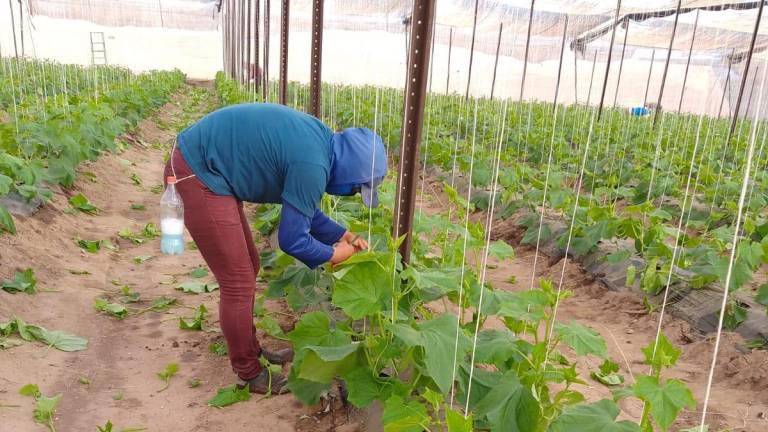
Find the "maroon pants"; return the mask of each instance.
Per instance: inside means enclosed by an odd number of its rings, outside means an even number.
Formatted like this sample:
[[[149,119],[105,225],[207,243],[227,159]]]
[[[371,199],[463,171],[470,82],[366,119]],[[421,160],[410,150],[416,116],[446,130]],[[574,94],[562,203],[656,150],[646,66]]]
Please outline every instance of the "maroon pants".
[[[220,285],[219,319],[221,328],[227,343],[228,352],[232,367],[241,379],[248,380],[258,375],[262,369],[259,360],[261,349],[255,334],[252,315],[255,290],[255,279],[260,267],[259,256],[254,244],[252,234],[241,202],[232,196],[224,196],[213,193],[195,176],[177,183],[177,189],[183,201],[185,224],[204,259]],[[193,173],[177,148],[172,156],[176,177],[180,179]],[[172,175],[170,161],[165,166],[165,177]]]

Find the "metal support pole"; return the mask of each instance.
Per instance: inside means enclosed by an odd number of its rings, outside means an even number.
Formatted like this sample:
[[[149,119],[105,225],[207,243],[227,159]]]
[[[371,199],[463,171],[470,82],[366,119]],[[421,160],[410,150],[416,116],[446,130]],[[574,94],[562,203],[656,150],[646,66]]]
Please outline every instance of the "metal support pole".
[[[434,68],[434,56],[431,56],[430,60],[429,71],[428,89],[428,93],[432,93],[433,74]],[[435,39],[437,31],[435,27],[432,31],[431,46],[431,52],[434,53],[435,51]]]
[[[663,108],[662,105],[662,99],[664,91],[673,45],[678,23],[681,4],[682,0],[678,0],[673,27],[672,34],[670,40],[664,69],[662,77],[660,90],[656,108],[654,112],[653,128],[655,129],[661,112]]]
[[[20,34],[20,39],[21,45],[22,57],[26,56],[25,48],[24,29],[24,20],[23,7],[22,0],[18,0],[19,6],[19,12]]]
[[[721,103],[718,111],[718,115],[717,118],[720,119],[721,117],[722,111],[724,104],[726,94],[729,87],[730,78],[730,74],[732,66],[732,63],[729,59],[727,75],[726,76],[726,80],[723,87],[723,94],[721,99]]]
[[[288,79],[287,75],[288,71],[288,54],[289,32],[289,16],[290,0],[282,0],[280,44],[280,72],[279,95],[279,103],[285,105],[286,105]]]
[[[495,86],[500,50],[500,46],[502,35],[503,27],[503,23],[499,23],[499,31],[498,35],[494,66],[493,71],[492,82],[491,86],[490,99],[493,100],[494,94]]]
[[[226,74],[227,66],[227,39],[226,28],[227,30],[226,21],[226,7],[222,3],[220,11],[220,18],[222,38],[222,69]]]
[[[260,28],[259,30],[260,22],[260,9],[261,5],[260,0],[255,0],[254,9],[253,25],[254,29],[254,64],[255,68],[254,77],[254,93],[257,93],[261,86],[261,76],[260,49]]]
[[[310,114],[318,118],[322,117],[321,102],[321,98],[322,82],[321,78],[322,66],[322,50],[323,28],[323,18],[324,0],[313,0],[312,23],[311,54],[310,83]]]
[[[652,56],[649,69],[648,78],[647,80],[645,94],[643,102],[643,107],[647,106],[647,102],[649,90],[651,79],[655,57],[655,50],[656,49],[652,50]]]
[[[761,20],[763,10],[765,1],[761,1],[759,7],[758,13],[747,56],[744,71],[745,71],[742,77],[736,103],[726,144],[729,143],[735,130],[738,118],[739,111],[747,78],[751,64],[752,59],[757,36]]]
[[[626,20],[625,27],[625,34],[624,36],[622,50],[619,67],[616,87],[615,91],[613,104],[613,108],[615,108],[617,104],[617,98],[619,90],[623,68],[623,64],[625,56],[625,52],[627,43],[628,32],[630,20]]]
[[[244,35],[246,27],[245,4],[245,0],[239,0],[238,13],[239,11],[239,23],[238,27],[239,31],[238,37],[239,55],[238,57],[239,61],[238,68],[240,75],[240,83],[244,85],[247,81],[247,67],[244,67],[245,63],[245,39]]]
[[[534,14],[535,0],[531,0],[531,5],[529,14],[529,18],[524,56],[523,72],[522,73],[520,91],[519,101],[522,102],[523,101],[527,68],[529,53],[530,42],[532,29],[533,16]]]
[[[589,87],[588,92],[586,105],[588,106],[590,104],[591,100],[591,95],[593,87],[594,78],[596,66],[597,51],[595,51],[593,57],[593,61],[591,70],[591,74]]]
[[[410,49],[404,102],[404,121],[401,141],[400,163],[396,197],[395,220],[393,227],[393,238],[406,235],[399,248],[404,265],[409,262],[412,243],[412,226],[415,208],[416,190],[417,192],[418,153],[421,136],[425,102],[427,97],[426,90],[430,52],[430,41],[434,18],[435,0],[414,0]]]
[[[691,39],[691,43],[689,47],[689,51],[685,69],[683,82],[677,111],[678,115],[681,111],[682,104],[684,99],[685,89],[692,55],[697,29],[699,18],[699,10],[697,10],[693,31]]]
[[[621,4],[621,0],[617,0],[617,7],[614,20],[611,36],[605,72],[604,79],[600,101],[598,111],[597,120],[600,121],[604,104],[605,95],[607,87],[607,83],[609,76],[612,55],[615,39],[616,28],[618,24],[619,20],[619,15]]]
[[[222,33],[223,55],[223,70],[225,75],[229,75],[229,12],[229,3],[222,3],[222,9],[221,14],[222,22]]]
[[[478,9],[479,5],[479,0],[475,0],[474,14],[472,32],[471,38],[470,55],[469,61],[468,72],[467,85],[465,95],[465,100],[468,99],[471,81],[474,54],[476,34],[477,24]]]
[[[251,39],[252,31],[251,33],[252,0],[247,0],[246,23],[246,78],[245,83],[250,94],[251,84],[252,71],[251,64]]]
[[[269,102],[269,60],[270,20],[270,0],[264,0],[264,56],[263,85],[263,102]]]
[[[163,12],[162,5],[162,0],[158,0],[159,15],[161,27],[162,29],[164,26]]]
[[[19,56],[17,42],[15,23],[12,0],[8,0],[10,14],[11,22],[11,28],[13,37],[15,58],[16,57],[18,60]]]
[[[567,34],[568,24],[568,16],[566,13],[565,17],[561,47],[559,62],[554,99],[553,102],[553,109],[557,105],[558,101],[559,91],[562,73],[562,66],[564,54],[565,44]]]
[[[446,95],[450,93],[449,89],[451,72],[451,57],[452,51],[453,31],[453,27],[450,27],[449,32],[449,36],[448,59],[447,69],[446,90]]]
[[[746,107],[746,108],[743,112],[742,116],[744,117],[748,117],[751,106],[752,97],[754,93],[755,89],[755,86],[758,74],[759,68],[759,66],[756,66],[755,71],[753,74],[753,78],[750,92]]]
[[[574,104],[578,106],[578,61],[577,52],[574,48],[573,52],[574,64]]]

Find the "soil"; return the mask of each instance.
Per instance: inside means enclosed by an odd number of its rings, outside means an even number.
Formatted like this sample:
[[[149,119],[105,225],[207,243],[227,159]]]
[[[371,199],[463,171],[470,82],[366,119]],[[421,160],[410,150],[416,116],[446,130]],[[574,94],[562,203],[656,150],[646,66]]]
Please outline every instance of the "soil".
[[[146,223],[156,222],[159,196],[149,189],[161,183],[163,159],[175,136],[168,126],[184,116],[196,117],[204,113],[204,104],[191,98],[189,85],[149,120],[144,121],[129,141],[135,143],[119,154],[107,155],[79,169],[95,176],[81,175],[73,189],[55,191],[53,200],[33,217],[16,217],[18,235],[0,237],[0,278],[10,278],[17,269],[34,268],[41,291],[35,295],[0,293],[0,323],[16,316],[28,322],[86,337],[90,342],[87,350],[68,354],[30,342],[0,353],[0,423],[2,431],[44,431],[45,427],[32,421],[32,399],[18,395],[18,389],[26,383],[37,383],[45,395],[63,394],[55,420],[57,431],[89,431],[111,419],[117,430],[134,426],[150,431],[228,431],[237,430],[369,432],[378,429],[365,414],[346,409],[336,397],[312,407],[304,407],[290,395],[257,398],[222,409],[209,408],[205,403],[220,388],[235,382],[227,359],[209,352],[210,343],[221,340],[217,322],[218,292],[198,295],[184,294],[174,289],[175,284],[191,279],[187,273],[204,262],[196,251],[188,251],[180,257],[161,256],[157,239],[137,246],[116,236],[122,228],[140,231]],[[648,314],[636,296],[609,291],[593,280],[574,263],[567,262],[563,288],[573,290],[573,296],[560,305],[558,315],[561,322],[575,320],[591,326],[605,337],[611,357],[619,362],[628,382],[646,370],[640,350],[654,339],[659,314]],[[737,335],[725,333],[721,346],[707,421],[712,431],[724,430],[755,432],[768,430],[768,351],[746,351]],[[684,380],[692,389],[699,404],[696,410],[683,412],[679,427],[697,425],[713,348],[712,338],[699,335],[683,322],[667,315],[662,330],[683,352],[677,367],[664,375]],[[534,252],[518,244],[523,231],[500,223],[493,232],[516,246],[517,258],[502,263],[492,262],[487,278],[498,289],[520,290],[530,288]],[[149,312],[120,321],[94,311],[93,302],[96,297],[116,299],[123,284],[142,295],[137,307],[145,307],[160,295],[176,297],[180,305],[164,313]],[[178,318],[191,316],[201,303],[212,313],[204,332],[179,330]],[[81,191],[103,211],[97,216],[69,212],[68,197]],[[539,257],[534,283],[541,277],[559,281],[564,261]],[[438,184],[427,184],[427,198],[418,205],[425,212],[441,211],[447,203]],[[74,243],[76,239],[109,239],[120,246],[119,251],[84,252]],[[590,380],[580,389],[590,401],[611,396],[607,388]],[[156,373],[173,361],[181,368],[166,391]],[[625,401],[622,417],[638,420],[642,406]],[[579,366],[584,377],[601,362],[595,358],[586,358]],[[282,302],[267,301],[270,311],[288,312]],[[152,254],[155,258],[138,265],[133,257]],[[283,327],[292,325],[294,317],[279,314]],[[264,336],[266,346],[278,346],[283,343]],[[186,381],[197,378],[202,384],[191,389]],[[146,211],[131,210],[131,204],[145,204]],[[134,172],[143,182],[136,186],[129,177]],[[91,274],[72,274],[83,269]],[[472,220],[485,217],[477,213]]]
[[[0,353],[0,431],[43,431],[47,429],[32,420],[33,399],[19,395],[18,389],[28,383],[38,384],[45,395],[63,394],[54,422],[58,431],[91,431],[111,420],[116,431],[132,427],[150,431],[230,431],[234,430],[309,431],[360,431],[357,412],[349,412],[336,400],[329,411],[324,406],[304,407],[289,394],[262,399],[256,395],[249,401],[218,410],[205,405],[218,389],[236,382],[227,358],[210,353],[209,344],[222,339],[218,326],[218,292],[193,296],[174,289],[175,284],[193,279],[187,273],[204,263],[198,252],[190,250],[179,256],[162,256],[157,238],[137,246],[116,236],[124,227],[139,233],[148,222],[157,223],[160,194],[152,193],[151,187],[161,184],[164,157],[174,140],[173,124],[201,116],[211,105],[212,91],[203,102],[192,99],[189,84],[151,118],[142,122],[135,133],[123,138],[132,144],[122,153],[106,155],[79,168],[81,174],[72,189],[56,189],[53,200],[32,217],[16,217],[17,235],[0,236],[0,279],[13,277],[15,270],[33,267],[41,292],[34,295],[0,293],[0,323],[17,316],[30,323],[88,338],[88,350],[71,353],[63,352],[35,343],[26,343]],[[124,284],[140,294],[142,300],[135,307],[148,307],[153,299],[162,295],[177,298],[180,304],[164,313],[148,312],[119,320],[96,312],[92,306],[97,297],[117,299]],[[191,317],[201,303],[211,312],[203,332],[179,330],[179,317]],[[81,192],[103,211],[95,216],[69,211],[68,197]],[[118,252],[102,248],[96,255],[84,252],[74,243],[77,238],[91,240],[104,239],[120,246]],[[171,362],[179,363],[179,371],[166,391],[159,391],[165,384],[155,375]],[[268,310],[285,312],[282,302],[267,302]],[[140,265],[132,258],[143,255],[155,256]],[[283,343],[266,337],[262,339],[267,346],[277,346]],[[195,378],[201,380],[200,386],[191,389],[186,382]],[[145,204],[146,211],[131,210],[131,204]],[[143,181],[136,186],[130,177],[133,172]],[[291,317],[285,317],[280,324],[291,325]],[[197,82],[197,86],[210,86],[210,82]],[[90,274],[72,274],[86,269]]]

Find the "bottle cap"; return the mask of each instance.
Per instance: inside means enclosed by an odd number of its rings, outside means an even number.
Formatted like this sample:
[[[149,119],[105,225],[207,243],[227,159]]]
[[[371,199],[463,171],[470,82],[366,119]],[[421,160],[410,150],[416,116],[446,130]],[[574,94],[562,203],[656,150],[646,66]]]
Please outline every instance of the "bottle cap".
[[[176,178],[175,176],[168,176],[166,180],[167,184],[175,184],[177,179]]]

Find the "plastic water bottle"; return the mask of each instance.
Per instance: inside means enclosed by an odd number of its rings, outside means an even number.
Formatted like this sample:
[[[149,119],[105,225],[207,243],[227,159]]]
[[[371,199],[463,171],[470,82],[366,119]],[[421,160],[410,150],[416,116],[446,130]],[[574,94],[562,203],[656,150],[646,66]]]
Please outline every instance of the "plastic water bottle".
[[[160,209],[161,219],[160,223],[161,233],[161,253],[169,255],[180,255],[184,250],[184,210],[182,200],[176,189],[176,177],[170,175],[167,179],[167,186],[161,198],[160,205]]]

